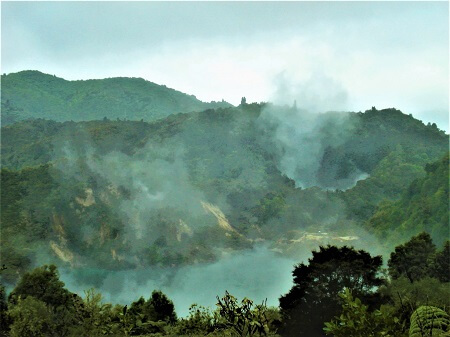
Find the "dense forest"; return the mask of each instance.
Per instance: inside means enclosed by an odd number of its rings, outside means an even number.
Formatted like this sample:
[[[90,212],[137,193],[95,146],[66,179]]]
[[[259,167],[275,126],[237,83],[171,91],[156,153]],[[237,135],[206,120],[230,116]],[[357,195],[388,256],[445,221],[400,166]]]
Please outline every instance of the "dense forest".
[[[311,113],[301,109],[301,101],[291,106],[242,102],[237,108],[225,102],[203,103],[196,98],[140,79],[123,78],[82,81],[68,81],[31,70],[2,76],[1,181],[1,281],[4,286],[0,303],[4,336],[196,335],[227,336],[275,335],[290,336],[436,336],[449,330],[449,173],[448,136],[434,124],[426,124],[394,108],[356,112]],[[193,304],[187,317],[177,317],[173,301],[159,289],[125,303],[106,303],[101,294],[109,272],[139,273],[145,270],[163,274],[186,268],[219,263],[226,257],[262,250],[297,263],[293,268],[293,287],[285,294],[279,291],[279,307],[218,293],[216,309]],[[71,292],[60,278],[60,271],[70,270],[86,288],[86,294]]]

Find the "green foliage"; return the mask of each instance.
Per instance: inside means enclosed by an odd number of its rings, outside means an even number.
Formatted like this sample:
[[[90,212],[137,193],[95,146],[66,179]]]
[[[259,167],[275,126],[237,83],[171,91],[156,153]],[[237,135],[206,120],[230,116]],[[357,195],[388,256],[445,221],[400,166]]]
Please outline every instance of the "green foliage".
[[[269,321],[266,315],[267,308],[265,303],[254,306],[253,301],[247,298],[243,298],[239,304],[237,298],[233,296],[226,291],[224,296],[221,298],[217,297],[218,303],[217,303],[219,314],[223,320],[223,325],[227,328],[231,329],[239,336],[257,336],[268,335],[269,331]]]
[[[377,109],[355,114],[354,128],[350,131],[353,135],[344,144],[328,149],[327,157],[323,157],[324,165],[346,165],[350,163],[358,169],[371,175],[366,179],[358,182],[354,187],[341,196],[347,205],[348,217],[359,222],[369,219],[374,213],[378,204],[384,199],[392,200],[398,198],[414,179],[422,177],[425,173],[423,168],[427,163],[439,159],[448,149],[448,138],[443,131],[425,126],[422,122],[395,109],[388,109],[376,110]]]
[[[432,241],[431,237],[428,233],[424,232],[412,238],[406,243],[395,248],[395,252],[392,253],[388,262],[390,276],[395,280],[401,276],[405,276],[412,282],[420,279],[424,277],[433,275],[433,265],[432,261],[436,250],[436,247]]]
[[[411,283],[406,277],[401,277],[393,281],[380,289],[380,292],[389,305],[393,307],[396,316],[403,322],[405,326],[409,326],[410,317],[414,311],[421,306],[431,305],[442,308],[446,310],[450,309],[450,288],[448,283],[443,283],[436,279],[427,277]]]
[[[15,305],[8,311],[13,321],[10,328],[10,337],[40,337],[57,336],[56,329],[53,320],[53,315],[51,309],[43,302],[31,296],[28,296],[23,299],[19,297]]]
[[[154,315],[152,320],[157,321],[164,321],[170,323],[175,323],[177,319],[173,302],[163,293],[156,290],[152,292],[151,298],[147,302],[148,311],[153,311]]]
[[[438,251],[434,259],[434,276],[440,280],[442,282],[450,282],[450,241],[448,240],[447,240],[444,245],[444,246],[441,251]]]
[[[404,326],[409,326],[409,320],[414,310],[421,306],[433,305],[442,308],[450,308],[450,289],[448,281],[446,278],[450,270],[445,264],[445,247],[436,255],[436,249],[430,237],[427,233],[421,233],[406,243],[395,248],[395,252],[391,253],[391,258],[388,263],[389,267],[389,272],[392,278],[390,283],[380,289],[381,294],[387,300],[394,310],[397,317],[403,322]]]
[[[425,277],[411,281],[402,275],[385,284],[379,276],[382,261],[380,256],[372,257],[365,251],[357,251],[352,248],[328,246],[313,252],[313,257],[309,259],[309,265],[301,264],[294,269],[294,286],[291,291],[280,299],[281,316],[278,310],[261,305],[255,305],[248,297],[240,301],[227,292],[222,298],[217,297],[217,308],[214,312],[197,305],[191,306],[189,318],[177,320],[173,304],[162,291],[154,291],[148,301],[142,297],[129,307],[102,303],[102,295],[92,289],[85,292],[84,299],[70,293],[59,280],[56,266],[44,266],[24,275],[10,296],[9,311],[5,299],[0,303],[3,317],[10,321],[10,336],[54,336],[63,337],[87,336],[91,337],[104,336],[220,336],[224,337],[265,335],[274,336],[280,324],[283,335],[292,336],[302,335],[321,336],[325,333],[332,336],[407,337],[409,325],[410,336],[438,336],[448,334],[449,321],[447,313],[439,308],[450,309],[450,289],[447,284],[435,278]],[[425,242],[427,247],[434,247],[428,235],[422,233],[403,246],[417,249],[417,244]],[[421,263],[421,259],[412,259],[411,264]],[[435,261],[433,265],[437,265],[437,254],[431,254]],[[385,304],[376,309],[382,300]],[[445,247],[440,253],[445,255]]]
[[[447,311],[450,306],[450,285],[430,276],[436,275],[436,261],[437,255],[434,254],[435,248],[428,234],[422,233],[396,249],[391,255],[390,266],[390,272],[396,275],[392,280],[379,288],[379,293],[384,304],[377,310],[372,311],[367,304],[363,304],[359,299],[353,299],[350,288],[340,295],[343,301],[342,313],[334,318],[331,322],[325,323],[325,331],[329,334],[336,336],[407,336],[409,327],[414,325],[415,333],[419,333],[418,327],[417,314],[413,314],[419,308],[426,308],[433,306]],[[423,328],[417,336],[430,336]],[[415,322],[410,321],[412,314],[415,318]],[[439,336],[436,329],[433,335]],[[445,247],[440,253],[445,254]],[[407,278],[408,273],[413,280]],[[426,273],[422,273],[426,266]],[[403,273],[397,272],[404,269]],[[442,267],[441,272],[446,268]],[[446,273],[450,272],[448,268]]]
[[[118,307],[110,311],[111,307],[107,307],[107,314],[104,318],[108,319],[112,316],[112,320],[114,328],[110,331],[119,331],[127,336],[134,335],[165,333],[169,326],[175,324],[177,320],[176,314],[174,308],[173,302],[167,298],[167,296],[160,291],[153,291],[151,296],[147,301],[142,297],[137,301],[133,302],[130,306]]]
[[[379,310],[370,311],[367,305],[364,305],[359,298],[354,298],[350,290],[346,287],[345,292],[339,295],[342,300],[342,312],[330,322],[326,322],[324,328],[325,334],[337,337],[346,337],[350,336],[355,337],[396,337],[405,336],[402,332],[401,324],[399,318],[393,316],[392,308],[385,306],[381,306]]]
[[[163,321],[172,324],[176,322],[177,318],[173,302],[163,293],[155,290],[147,301],[142,297],[137,301],[133,302],[130,307],[129,312],[135,315],[142,315],[145,321]]]
[[[421,306],[415,310],[411,317],[411,323],[409,333],[409,337],[416,337],[447,336],[450,331],[450,324],[449,315],[444,311],[436,307],[430,306]]]
[[[212,313],[210,309],[200,306],[196,304],[192,304],[189,309],[189,316],[185,319],[180,319],[177,325],[177,331],[179,335],[206,335],[214,331],[217,317],[216,313]]]
[[[260,200],[258,205],[253,209],[253,215],[258,218],[258,222],[262,225],[266,224],[270,219],[278,217],[283,210],[286,206],[286,202],[284,196],[281,194],[268,193],[265,197]]]
[[[0,282],[0,323],[1,321],[0,328],[0,337],[2,337],[7,336],[9,329],[10,321],[10,317],[8,313],[8,304],[6,298],[6,293],[5,288]]]
[[[2,114],[2,124],[5,125],[20,120],[31,118],[45,118],[60,121],[99,120],[105,117],[110,119],[155,120],[174,113],[204,110],[208,108],[229,107],[230,103],[222,102],[203,103],[193,96],[138,78],[110,78],[101,80],[69,81],[36,71],[23,71],[1,76],[2,86],[2,109],[6,108],[6,114]]]
[[[1,260],[7,267],[0,275],[4,283],[12,283],[32,265],[33,257],[29,252],[41,249],[40,243],[49,238],[50,231],[48,218],[50,210],[49,204],[51,192],[56,186],[51,176],[48,164],[31,169],[27,168],[19,172],[5,169],[0,170],[1,182],[1,207],[0,218],[2,233],[0,240],[1,244],[0,248]]]
[[[11,105],[11,102],[7,99],[1,101],[1,124],[6,125],[11,124],[15,122],[19,119],[20,119],[20,114],[24,113],[23,112],[23,109],[19,109]]]
[[[403,240],[412,235],[425,230],[430,233],[436,243],[441,245],[449,235],[448,221],[449,217],[448,199],[449,201],[449,158],[448,153],[438,161],[425,165],[426,176],[413,181],[405,191],[399,201],[390,201],[380,204],[374,215],[370,218],[367,224],[369,228],[386,240],[390,242]],[[391,179],[397,175],[390,175]]]
[[[26,299],[29,295],[41,301],[50,306],[56,308],[60,306],[68,307],[73,305],[73,294],[64,288],[64,283],[60,281],[56,265],[44,265],[33,270],[33,271],[25,273],[10,295],[10,302],[15,303],[19,298]]]
[[[322,336],[323,323],[329,320],[339,312],[340,306],[338,295],[346,288],[350,289],[359,297],[365,301],[374,302],[378,298],[374,293],[377,288],[382,285],[384,281],[379,275],[382,262],[381,256],[372,257],[369,253],[362,250],[358,251],[345,246],[340,248],[333,246],[321,247],[319,251],[313,251],[313,257],[308,260],[308,265],[302,263],[296,266],[293,272],[294,280],[294,285],[288,293],[280,298],[280,306],[283,319],[282,334],[295,335]]]
[[[52,265],[49,266],[45,265],[24,274],[9,296],[10,305],[16,305],[30,297],[35,301],[43,302],[50,311],[51,317],[52,329],[56,335],[63,337],[68,335],[71,327],[76,323],[75,310],[75,304],[79,299],[77,295],[73,294],[64,288],[64,283],[59,280],[59,275],[56,266]],[[36,307],[40,305],[33,302],[24,302],[21,308],[25,310],[29,303]]]
[[[111,334],[114,330],[112,319],[113,319],[112,306],[110,303],[106,304],[102,303],[102,295],[94,289],[85,290],[85,298],[81,301],[75,301],[76,320],[76,324],[71,330],[71,335],[73,336],[88,337],[106,335]]]
[[[130,336],[132,332],[137,325],[137,323],[134,318],[132,314],[128,311],[127,305],[126,304],[123,308],[122,312],[119,313],[119,331],[120,331],[126,336]]]

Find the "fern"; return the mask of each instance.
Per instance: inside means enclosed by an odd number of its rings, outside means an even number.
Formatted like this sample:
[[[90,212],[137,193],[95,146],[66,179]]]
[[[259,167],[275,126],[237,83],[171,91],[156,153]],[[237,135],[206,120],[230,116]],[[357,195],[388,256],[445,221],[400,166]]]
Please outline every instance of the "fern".
[[[421,306],[416,310],[415,310],[411,317],[411,320],[409,333],[409,337],[413,337],[450,336],[450,324],[449,315],[444,311],[436,307],[432,306]]]

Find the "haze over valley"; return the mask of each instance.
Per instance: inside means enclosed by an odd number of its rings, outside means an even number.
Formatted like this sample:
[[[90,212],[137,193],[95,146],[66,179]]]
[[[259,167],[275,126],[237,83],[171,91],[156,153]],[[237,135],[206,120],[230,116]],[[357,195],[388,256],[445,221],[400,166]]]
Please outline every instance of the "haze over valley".
[[[47,96],[21,95],[21,101],[8,93],[34,86],[41,93],[44,87],[62,89],[61,79],[34,71],[27,71],[2,77],[4,104],[17,107],[1,117],[12,118],[17,122],[2,127],[3,201],[3,234],[5,254],[20,263],[2,274],[12,283],[20,272],[34,265],[53,263],[60,265],[64,281],[80,290],[95,286],[115,300],[136,296],[146,288],[161,288],[173,297],[180,293],[191,293],[193,298],[182,302],[186,311],[189,301],[199,294],[178,285],[180,274],[187,283],[191,274],[195,284],[203,283],[217,293],[234,288],[237,293],[252,291],[258,277],[271,267],[284,269],[262,284],[268,289],[258,288],[265,297],[277,283],[289,287],[289,272],[295,262],[309,256],[311,250],[321,244],[349,244],[361,248],[369,246],[373,252],[382,254],[420,230],[428,229],[437,243],[446,238],[447,228],[441,224],[447,213],[443,209],[437,218],[422,224],[408,224],[408,215],[404,216],[405,225],[381,230],[372,224],[385,213],[377,213],[380,201],[400,199],[414,179],[427,177],[424,165],[440,159],[447,149],[448,136],[434,125],[427,125],[398,110],[372,108],[363,113],[341,112],[312,113],[295,106],[279,106],[269,103],[241,103],[237,108],[222,102],[225,107],[174,114],[164,118],[147,113],[145,122],[136,107],[124,107],[114,120],[93,115],[93,121],[72,121],[81,115],[75,112],[64,121],[42,119],[38,101],[57,94],[46,88]],[[142,80],[109,79],[97,82],[99,95],[106,98],[96,101],[99,106],[109,106],[120,98],[107,95],[111,82],[116,82],[116,92],[131,85],[142,86]],[[178,93],[170,103],[190,111],[191,103],[183,103],[186,95]],[[91,86],[90,80],[67,90],[67,96]],[[161,94],[151,101],[154,108],[166,104],[165,95]],[[88,106],[93,101],[90,94],[77,100],[79,107]],[[233,272],[233,267],[243,263],[252,271],[241,274],[242,267]],[[269,303],[275,305],[277,300],[275,295]],[[210,277],[216,277],[218,282],[209,282]],[[159,86],[161,91],[176,92]],[[215,304],[211,296],[208,305]]]
[[[1,151],[0,316],[5,323],[0,336],[258,336],[418,336],[422,314],[437,320],[442,334],[450,329],[448,294],[449,247],[448,18],[441,13],[449,3],[319,3],[178,3],[2,2]]]

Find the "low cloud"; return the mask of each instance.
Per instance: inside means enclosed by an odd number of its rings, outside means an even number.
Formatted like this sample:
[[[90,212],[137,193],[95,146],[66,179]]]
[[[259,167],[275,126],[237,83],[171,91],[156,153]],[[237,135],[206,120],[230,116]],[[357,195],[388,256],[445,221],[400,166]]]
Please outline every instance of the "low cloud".
[[[297,261],[279,256],[263,245],[252,250],[226,255],[215,263],[190,266],[177,269],[148,268],[139,270],[109,271],[106,273],[101,270],[77,270],[61,269],[61,278],[69,289],[82,294],[84,290],[94,286],[102,292],[106,301],[115,303],[128,304],[142,296],[149,298],[153,290],[160,289],[174,301],[176,311],[179,316],[183,317],[188,315],[189,306],[194,303],[215,309],[216,295],[222,296],[226,290],[240,299],[247,297],[257,302],[261,302],[267,298],[267,304],[271,306],[278,306],[278,298],[292,287],[292,278],[291,274],[294,265]]]
[[[302,110],[313,112],[342,111],[348,109],[349,94],[342,84],[321,72],[315,72],[305,81],[300,82],[296,81],[288,76],[287,72],[281,72],[275,79],[276,89],[270,101],[280,105],[291,105],[295,102],[296,106]]]
[[[350,139],[355,120],[350,117],[349,113],[330,112],[326,113],[314,112],[302,109],[301,103],[296,103],[301,106],[282,107],[271,105],[265,107],[259,119],[260,129],[265,130],[264,134],[270,134],[266,146],[273,145],[272,150],[276,159],[277,165],[281,172],[296,182],[296,186],[304,188],[318,186],[327,189],[346,189],[354,186],[358,180],[368,177],[364,173],[356,169],[350,172],[348,176],[337,179],[333,176],[325,179],[319,179],[319,172],[325,152],[328,147],[336,147],[343,144]],[[299,97],[302,95],[293,93],[292,97]],[[311,88],[310,95],[315,96]]]

